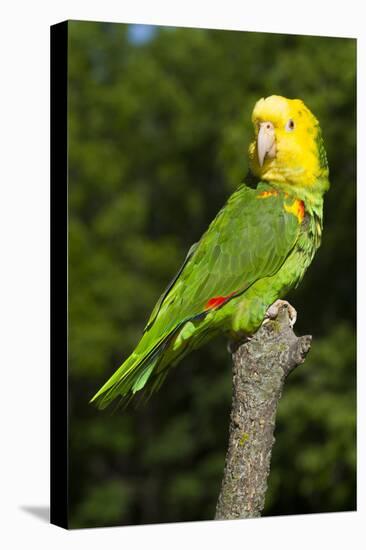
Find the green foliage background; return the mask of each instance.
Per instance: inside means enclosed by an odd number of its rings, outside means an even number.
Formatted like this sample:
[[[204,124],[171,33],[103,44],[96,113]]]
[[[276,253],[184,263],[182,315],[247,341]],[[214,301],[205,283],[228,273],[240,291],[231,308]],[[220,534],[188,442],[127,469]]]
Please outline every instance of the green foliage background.
[[[290,375],[279,410],[265,515],[355,510],[355,196],[356,192],[355,143],[355,40],[196,29],[148,28],[116,24],[73,22],[69,23],[69,267],[70,501],[71,527],[84,527],[209,519],[213,517],[224,465],[231,395],[231,362],[224,339],[219,339],[184,360],[145,407],[100,412],[88,404],[89,398],[132,350],[158,296],[178,268],[191,244],[196,241],[247,171],[247,149],[251,135],[250,113],[257,98],[273,94],[302,98],[321,120],[330,165],[332,187],[326,198],[323,244],[300,287],[288,297],[299,312],[297,333],[314,335],[314,344],[305,365]]]

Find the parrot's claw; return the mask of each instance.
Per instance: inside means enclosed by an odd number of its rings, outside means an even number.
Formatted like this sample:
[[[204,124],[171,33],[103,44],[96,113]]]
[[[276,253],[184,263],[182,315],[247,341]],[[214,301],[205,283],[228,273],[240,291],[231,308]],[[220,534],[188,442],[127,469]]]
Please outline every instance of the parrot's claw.
[[[236,346],[237,346],[236,342],[229,340],[227,343],[227,351],[229,354],[233,354],[235,351]]]
[[[291,328],[295,325],[297,318],[297,312],[295,308],[287,301],[278,299],[269,307],[266,313],[263,323],[264,324],[268,323],[269,321],[277,318],[279,311],[280,307],[285,307],[288,309],[289,317],[289,321]]]

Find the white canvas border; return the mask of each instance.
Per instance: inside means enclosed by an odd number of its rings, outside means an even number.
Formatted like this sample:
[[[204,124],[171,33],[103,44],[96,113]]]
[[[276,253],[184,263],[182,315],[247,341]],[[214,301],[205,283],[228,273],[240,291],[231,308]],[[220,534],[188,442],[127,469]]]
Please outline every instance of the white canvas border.
[[[2,423],[0,540],[5,548],[18,548],[30,545],[39,548],[98,548],[116,543],[125,547],[174,548],[224,547],[230,544],[240,547],[280,547],[284,549],[361,547],[365,515],[365,375],[363,367],[365,356],[365,325],[362,313],[365,309],[365,214],[365,169],[362,158],[366,143],[365,36],[362,26],[362,3],[352,0],[340,4],[310,0],[303,4],[280,0],[255,3],[234,2],[160,1],[138,1],[118,2],[109,0],[69,1],[47,3],[36,0],[32,2],[15,1],[3,7],[2,29],[1,102],[2,108],[1,248],[1,287],[2,293],[1,338],[1,371],[2,375],[1,418]],[[162,525],[67,532],[44,522],[23,510],[27,506],[46,506],[49,501],[49,25],[69,18],[74,19],[128,22],[352,37],[358,38],[358,236],[358,432],[358,513],[350,513],[268,518],[253,520]]]

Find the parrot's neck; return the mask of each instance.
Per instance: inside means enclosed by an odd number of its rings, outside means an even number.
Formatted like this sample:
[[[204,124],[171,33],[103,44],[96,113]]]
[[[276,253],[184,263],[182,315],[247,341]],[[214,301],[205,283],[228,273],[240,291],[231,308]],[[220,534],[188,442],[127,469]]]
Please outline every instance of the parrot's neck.
[[[314,215],[322,221],[323,207],[323,195],[329,188],[329,180],[326,178],[319,178],[310,186],[293,185],[289,183],[265,182],[277,190],[286,193],[295,198],[303,201],[307,212],[311,215]]]

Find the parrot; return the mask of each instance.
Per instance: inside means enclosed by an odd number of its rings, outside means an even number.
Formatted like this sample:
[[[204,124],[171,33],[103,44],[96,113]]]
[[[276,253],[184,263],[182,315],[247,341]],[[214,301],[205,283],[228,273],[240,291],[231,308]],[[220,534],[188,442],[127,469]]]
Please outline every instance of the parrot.
[[[321,243],[323,224],[323,198],[330,185],[328,162],[319,122],[302,100],[273,95],[256,101],[252,112],[253,138],[248,151],[250,176],[254,181],[254,186],[242,182],[213,220],[199,241],[191,246],[183,263],[156,303],[144,329],[141,338],[133,352],[90,400],[102,410],[118,397],[121,402],[128,402],[142,389],[147,397],[160,388],[171,367],[175,366],[191,351],[200,347],[221,331],[234,341],[251,337],[268,318],[275,318],[281,305],[287,304],[291,326],[296,320],[296,311],[283,299],[290,290],[298,286]]]

